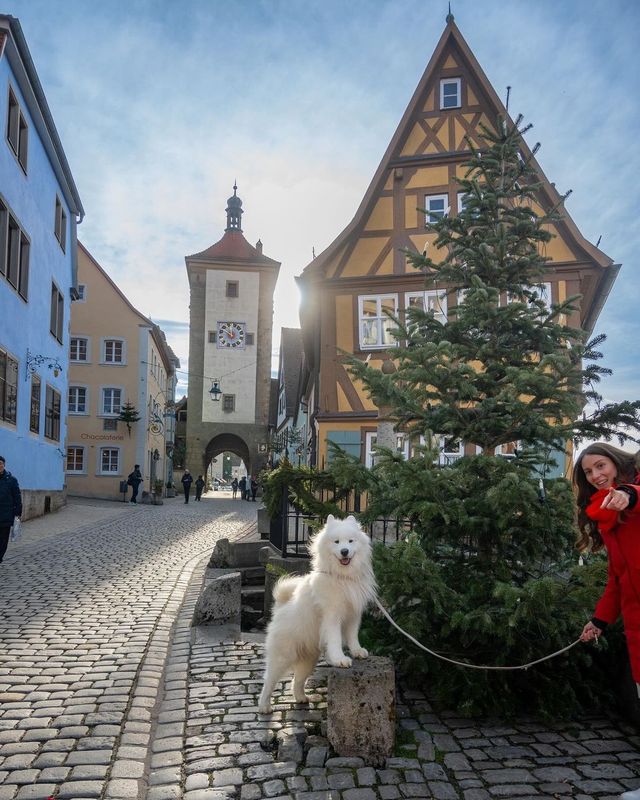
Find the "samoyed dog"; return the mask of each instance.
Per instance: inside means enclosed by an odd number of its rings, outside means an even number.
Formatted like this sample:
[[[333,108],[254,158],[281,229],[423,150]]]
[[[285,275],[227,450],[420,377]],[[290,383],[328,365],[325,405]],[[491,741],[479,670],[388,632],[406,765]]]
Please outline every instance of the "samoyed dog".
[[[342,650],[345,642],[353,658],[367,658],[368,652],[359,644],[358,635],[362,614],[368,602],[374,598],[376,589],[371,560],[371,544],[368,536],[363,532],[354,516],[341,520],[329,514],[325,527],[314,536],[309,545],[313,568],[306,576],[280,578],[274,589],[274,609],[266,637],[266,668],[263,687],[259,700],[259,713],[271,713],[271,696],[277,683],[293,672],[292,693],[296,702],[306,704],[309,700],[304,690],[305,683],[323,652],[328,663],[336,667],[350,667],[353,661]]]

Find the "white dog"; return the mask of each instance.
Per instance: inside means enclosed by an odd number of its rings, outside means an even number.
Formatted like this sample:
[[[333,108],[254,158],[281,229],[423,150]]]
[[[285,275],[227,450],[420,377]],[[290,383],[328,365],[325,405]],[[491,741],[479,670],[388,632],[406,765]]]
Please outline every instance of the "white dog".
[[[343,641],[354,658],[367,658],[368,652],[359,644],[358,635],[363,610],[374,597],[376,589],[371,560],[371,546],[369,538],[361,529],[354,516],[341,521],[329,514],[325,527],[313,537],[309,547],[312,559],[312,569],[307,575],[300,577],[286,577],[279,580],[274,589],[275,606],[266,636],[266,668],[263,687],[259,701],[259,713],[271,712],[270,699],[277,683],[293,671],[292,693],[296,702],[305,703],[309,701],[303,689],[323,650],[329,664],[338,667],[350,667],[353,661],[343,652]]]

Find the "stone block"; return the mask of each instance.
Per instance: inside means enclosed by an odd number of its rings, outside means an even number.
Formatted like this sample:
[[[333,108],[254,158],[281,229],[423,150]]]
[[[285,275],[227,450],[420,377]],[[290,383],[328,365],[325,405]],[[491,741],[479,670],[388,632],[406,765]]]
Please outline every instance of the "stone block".
[[[271,519],[266,508],[260,507],[257,511],[257,522],[258,532],[261,540],[269,540],[270,533]]]
[[[327,717],[327,736],[335,752],[342,757],[361,757],[368,766],[382,767],[394,750],[396,717],[395,696],[395,671],[390,658],[371,656],[367,659],[355,661],[351,668],[330,668],[328,673],[327,696],[328,700]]]
[[[241,603],[241,575],[236,572],[230,572],[219,576],[205,584],[196,603],[192,620],[192,626],[211,624],[226,623],[239,618]]]

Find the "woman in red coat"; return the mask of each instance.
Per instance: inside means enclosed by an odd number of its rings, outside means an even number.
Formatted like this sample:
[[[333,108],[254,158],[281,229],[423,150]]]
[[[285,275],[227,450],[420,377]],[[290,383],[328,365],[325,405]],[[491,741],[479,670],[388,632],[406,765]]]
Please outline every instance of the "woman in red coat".
[[[622,614],[633,677],[640,697],[640,503],[638,499],[640,480],[635,456],[605,443],[596,443],[585,448],[576,461],[573,478],[577,490],[578,522],[581,535],[577,546],[582,550],[590,548],[594,553],[606,546],[608,558],[608,580],[604,592],[596,606],[593,618],[585,625],[581,637],[584,642],[595,639]],[[621,794],[622,800],[640,800],[640,789]]]

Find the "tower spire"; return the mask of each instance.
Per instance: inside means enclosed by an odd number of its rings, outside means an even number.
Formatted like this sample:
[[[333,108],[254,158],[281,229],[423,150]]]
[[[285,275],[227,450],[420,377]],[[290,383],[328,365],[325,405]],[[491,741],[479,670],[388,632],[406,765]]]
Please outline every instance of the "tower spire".
[[[454,17],[451,11],[451,4],[449,1],[448,6],[448,13],[446,19],[447,24],[448,24],[454,21]]]
[[[237,195],[237,181],[234,179],[233,191],[233,195],[228,199],[226,211],[227,217],[227,226],[225,232],[234,231],[242,233],[241,220],[243,212],[241,199]]]

